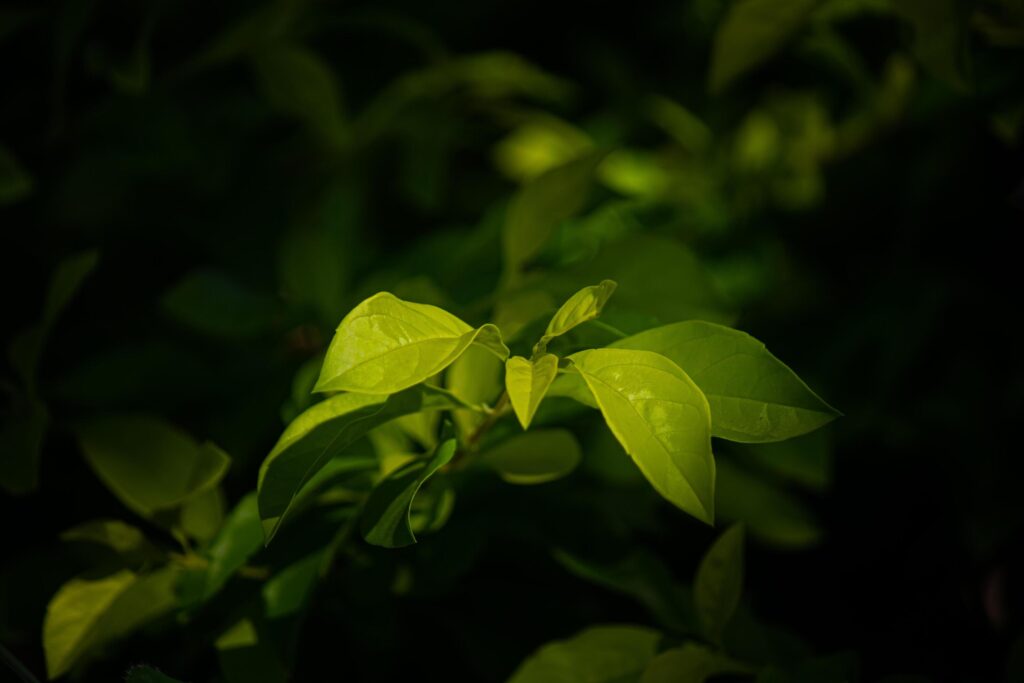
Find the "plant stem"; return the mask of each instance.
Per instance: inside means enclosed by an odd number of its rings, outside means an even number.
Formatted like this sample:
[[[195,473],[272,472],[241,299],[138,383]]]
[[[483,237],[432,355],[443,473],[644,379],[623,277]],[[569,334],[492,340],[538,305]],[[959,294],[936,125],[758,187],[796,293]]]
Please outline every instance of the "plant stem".
[[[0,659],[25,683],[40,683],[38,679],[20,662],[14,654],[7,649],[4,645],[0,644]]]

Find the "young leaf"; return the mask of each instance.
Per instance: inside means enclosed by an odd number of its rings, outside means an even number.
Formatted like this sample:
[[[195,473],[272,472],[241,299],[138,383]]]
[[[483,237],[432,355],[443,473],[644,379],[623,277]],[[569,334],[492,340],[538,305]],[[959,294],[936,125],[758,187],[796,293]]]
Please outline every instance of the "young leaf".
[[[84,423],[77,430],[80,444],[87,461],[100,479],[124,504],[144,517],[152,517],[156,512],[179,506],[192,496],[216,485],[226,472],[230,463],[230,457],[212,443],[199,444],[187,435],[159,419],[141,416],[119,416],[101,418]]]
[[[713,524],[715,467],[711,449],[711,420],[707,401],[701,391],[679,367],[665,357],[652,352],[620,349],[597,349],[580,352],[570,357],[592,393],[612,432],[658,492],[672,503],[706,523]]]
[[[768,351],[762,343],[741,331],[702,321],[687,321],[652,329],[612,343],[611,347],[652,351],[667,357],[685,371],[706,396],[711,408],[714,436],[742,442],[763,442],[784,440],[812,431],[833,420],[840,413],[823,401],[791,370]]]
[[[564,477],[574,470],[582,458],[578,442],[571,432],[561,429],[542,429],[518,435],[507,440],[482,455],[480,461],[498,472],[502,479],[511,484],[541,484]]]
[[[710,75],[711,91],[719,92],[725,89],[732,81],[774,55],[796,31],[817,4],[818,0],[738,0],[732,6],[715,36]]]
[[[455,316],[435,306],[406,302],[384,291],[358,304],[342,321],[329,347],[315,391],[349,391],[370,394],[392,394],[424,381],[448,367],[474,342],[490,350],[502,360],[508,358],[508,350],[501,341],[500,333],[494,325],[487,325],[474,329]]]
[[[635,626],[619,625],[594,626],[567,640],[550,643],[540,648],[521,664],[509,679],[508,683],[576,683],[583,681],[590,683],[619,683],[623,681],[637,680],[656,653],[661,634],[653,629]]]
[[[608,300],[616,289],[616,283],[611,280],[604,280],[598,285],[586,287],[571,296],[554,315],[538,345],[539,349],[543,350],[551,339],[564,334],[580,324],[597,318]]]
[[[366,541],[374,545],[391,548],[407,546],[416,542],[410,519],[410,512],[417,493],[425,481],[453,458],[456,448],[456,440],[450,439],[440,445],[429,460],[420,460],[409,464],[394,472],[376,486],[366,503],[361,521],[361,532]]]
[[[527,183],[513,198],[510,203],[502,237],[506,271],[510,273],[516,273],[540,252],[558,225],[578,213],[585,204],[594,172],[604,155],[594,151],[548,171]]]
[[[737,524],[729,528],[715,541],[702,560],[698,569],[694,585],[694,597],[696,609],[705,635],[714,643],[721,644],[723,633],[738,606],[742,591],[743,575],[743,551],[744,535],[742,525]]]
[[[448,369],[446,375],[446,388],[464,401],[473,404],[492,403],[500,394],[502,382],[501,377],[502,363],[490,352],[479,346],[470,346]],[[467,436],[487,417],[484,413],[468,410],[456,410],[452,416],[460,435]]]
[[[527,429],[547,391],[557,374],[558,368],[558,358],[551,354],[546,354],[532,361],[520,356],[511,357],[506,362],[505,386],[513,409],[523,429]]]
[[[422,385],[388,396],[348,393],[336,395],[311,407],[291,422],[261,466],[258,485],[259,512],[269,544],[300,488],[333,458],[372,429],[395,418],[424,410],[469,407],[442,390]]]
[[[704,683],[708,678],[726,674],[742,674],[751,672],[751,668],[695,642],[688,642],[681,646],[662,652],[651,660],[640,679],[640,683],[677,683],[681,681],[688,683]]]
[[[100,579],[75,578],[61,587],[48,606],[43,631],[43,640],[48,676],[52,679],[62,675],[93,651],[169,611],[176,603],[174,588],[179,573],[176,568],[166,567],[149,574],[138,575],[126,569]]]

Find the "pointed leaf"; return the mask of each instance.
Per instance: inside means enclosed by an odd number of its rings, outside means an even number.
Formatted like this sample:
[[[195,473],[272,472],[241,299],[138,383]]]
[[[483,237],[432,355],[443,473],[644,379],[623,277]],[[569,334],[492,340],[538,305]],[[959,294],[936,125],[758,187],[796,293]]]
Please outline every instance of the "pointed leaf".
[[[216,485],[229,468],[230,458],[212,443],[197,444],[191,437],[159,419],[145,416],[118,416],[97,419],[83,424],[77,429],[80,444],[87,461],[100,479],[124,504],[144,517],[150,517],[158,511],[179,506],[192,496]]]
[[[545,354],[533,362],[521,356],[511,357],[506,362],[505,384],[507,392],[514,411],[524,430],[528,428],[531,421],[547,391],[557,374],[558,368],[558,358],[551,354]]]
[[[743,574],[743,555],[744,535],[742,525],[737,524],[729,528],[715,541],[702,560],[697,573],[694,585],[694,597],[697,613],[705,634],[712,642],[720,644],[725,629],[737,609],[742,592]]]
[[[571,296],[561,307],[551,319],[544,335],[539,343],[539,347],[543,349],[550,340],[567,332],[580,324],[597,318],[616,288],[616,283],[611,280],[604,280],[598,285],[586,287]]]
[[[468,407],[442,390],[425,386],[417,386],[389,396],[349,393],[339,394],[311,407],[290,423],[261,467],[258,486],[259,511],[269,543],[300,489],[331,460],[372,429],[395,418],[424,410]]]
[[[637,679],[656,653],[662,635],[653,629],[624,625],[594,626],[567,640],[550,643],[542,647],[521,664],[509,679],[508,683],[619,683]]]
[[[789,368],[768,351],[763,344],[745,333],[716,324],[700,321],[687,321],[652,329],[613,343],[611,347],[652,351],[667,357],[684,370],[704,393],[711,407],[714,436],[742,442],[763,442],[787,439],[812,431],[833,420],[839,413],[821,399]]]
[[[263,547],[263,532],[258,513],[256,497],[255,493],[250,493],[240,500],[228,516],[218,535],[214,539],[204,553],[208,560],[202,581],[201,600],[207,600],[217,593],[233,574]]]
[[[440,445],[429,460],[420,460],[409,464],[394,472],[377,485],[367,501],[361,521],[361,531],[366,541],[375,545],[392,548],[406,546],[416,542],[410,518],[411,509],[417,493],[425,481],[453,458],[456,448],[456,440],[450,439]]]
[[[494,448],[482,454],[479,461],[496,470],[506,482],[514,484],[541,484],[561,478],[573,471],[582,459],[582,455],[578,442],[571,432],[561,429],[542,429],[521,434],[504,441]]]
[[[672,503],[705,522],[713,524],[715,467],[711,449],[711,420],[707,401],[699,389],[679,367],[665,357],[652,352],[620,349],[598,349],[577,353],[570,357],[592,393],[612,432],[658,492]]]
[[[315,391],[350,391],[371,394],[391,394],[422,382],[448,367],[474,342],[483,345],[504,360],[509,354],[501,341],[500,332],[492,325],[485,325],[475,330],[455,316],[435,306],[406,302],[385,291],[367,299],[352,310],[341,322],[328,350]]]

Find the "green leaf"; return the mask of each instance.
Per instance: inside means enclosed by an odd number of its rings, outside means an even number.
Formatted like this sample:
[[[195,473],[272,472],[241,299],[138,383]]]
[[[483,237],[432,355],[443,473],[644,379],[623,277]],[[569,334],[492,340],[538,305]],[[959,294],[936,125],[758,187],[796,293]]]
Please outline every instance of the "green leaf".
[[[349,133],[342,114],[341,98],[333,75],[328,65],[309,49],[293,45],[280,45],[259,52],[253,59],[255,71],[265,96],[273,108],[302,122],[327,141],[340,147],[348,142]]]
[[[171,317],[183,325],[210,336],[228,339],[242,339],[260,335],[272,330],[279,313],[273,300],[249,291],[222,273],[211,270],[200,270],[189,274],[164,295],[162,302],[164,308]]]
[[[523,429],[527,429],[542,400],[558,372],[558,358],[551,354],[546,354],[532,361],[520,356],[511,357],[506,362],[505,385],[513,409]]]
[[[613,343],[612,347],[653,351],[670,359],[685,371],[706,396],[711,408],[714,436],[742,442],[763,442],[787,439],[812,431],[833,420],[840,413],[823,401],[791,370],[768,351],[762,343],[741,331],[702,321],[687,321],[652,329]]]
[[[554,557],[565,568],[576,576],[600,586],[632,597],[645,606],[652,616],[673,633],[697,634],[697,620],[692,607],[692,597],[688,589],[675,583],[667,566],[654,554],[641,548],[611,562],[600,562],[560,549],[554,550]]]
[[[711,449],[711,420],[708,404],[700,390],[678,366],[663,356],[647,351],[616,349],[596,349],[577,353],[570,357],[592,393],[612,432],[658,492],[681,509],[710,524],[714,521],[715,465]]]
[[[969,35],[967,17],[955,0],[891,0],[894,11],[911,24],[914,30],[913,53],[926,69],[946,83],[962,91],[969,90],[969,82],[966,76],[966,67],[969,54],[967,47]]]
[[[507,683],[624,683],[638,678],[655,655],[661,636],[659,632],[648,628],[624,625],[605,625],[592,627],[567,640],[553,642],[542,647],[521,664]]]
[[[250,493],[239,502],[228,516],[220,531],[204,553],[209,562],[203,573],[202,589],[200,595],[203,601],[207,600],[217,593],[234,573],[246,563],[263,545],[263,530],[260,521],[255,493]]]
[[[298,613],[305,607],[320,575],[320,569],[325,551],[319,550],[291,564],[279,571],[263,585],[261,593],[264,604],[264,615],[266,619],[271,620],[282,618]]]
[[[365,540],[374,545],[391,548],[407,546],[416,542],[411,522],[410,515],[415,497],[423,484],[440,468],[449,462],[455,454],[457,444],[454,439],[449,439],[440,445],[429,460],[419,460],[408,464],[392,473],[377,485],[366,502],[361,521],[361,531]]]
[[[697,643],[689,642],[680,647],[671,649],[661,653],[651,660],[640,679],[640,683],[704,683],[708,678],[725,674],[738,674],[751,673],[750,667]]]
[[[586,287],[571,296],[559,309],[552,318],[543,336],[538,344],[538,348],[543,351],[550,340],[564,334],[575,327],[583,323],[597,318],[616,288],[616,282],[609,280],[604,280],[598,285]]]
[[[151,667],[145,666],[139,666],[131,669],[127,674],[125,678],[125,683],[183,683],[177,679],[172,678]]]
[[[502,362],[482,346],[472,345],[447,369],[445,380],[447,389],[464,401],[471,404],[493,403],[500,393],[502,384],[501,376]],[[456,410],[452,416],[460,434],[465,438],[486,418],[485,414],[478,411],[468,410]]]
[[[545,279],[553,294],[568,297],[582,285],[608,278],[618,283],[614,297],[607,301],[601,313],[601,320],[626,333],[637,332],[657,325],[690,319],[700,319],[728,323],[735,317],[729,305],[695,253],[679,241],[655,235],[642,233],[629,235],[609,243],[594,257],[560,273],[552,273]]]
[[[473,342],[482,345],[503,360],[508,357],[508,350],[501,341],[500,333],[494,325],[487,325],[474,329],[455,316],[435,306],[406,302],[389,293],[382,292],[367,299],[354,308],[341,322],[329,347],[315,391],[350,391],[371,394],[392,394],[424,381],[442,371],[458,358]]]
[[[561,429],[542,429],[514,436],[482,454],[479,461],[496,470],[504,481],[513,484],[541,484],[561,478],[572,472],[583,458],[579,444],[571,432]]]
[[[571,371],[560,373],[552,383],[547,393],[548,396],[570,398],[584,405],[594,409],[599,409],[596,399],[579,372]]]
[[[705,555],[699,566],[694,583],[694,597],[697,613],[706,636],[714,643],[721,644],[724,631],[737,609],[742,592],[743,576],[743,557],[744,535],[742,525],[737,524],[729,528],[718,538]]]
[[[51,327],[57,318],[80,288],[85,279],[93,272],[99,261],[99,250],[88,250],[68,257],[62,261],[52,275],[43,312],[43,322],[46,327]]]
[[[502,240],[506,271],[510,274],[517,273],[539,254],[559,224],[577,214],[584,206],[588,196],[595,170],[603,157],[603,153],[594,152],[587,154],[548,171],[528,182],[512,199],[509,205],[502,236]]]
[[[129,633],[171,610],[176,603],[174,588],[178,575],[178,570],[170,566],[148,574],[139,575],[125,569],[100,579],[75,578],[62,586],[48,605],[43,630],[43,641],[48,677],[52,679],[61,676],[97,649]]]
[[[77,430],[79,442],[87,461],[100,479],[124,504],[144,517],[150,517],[159,511],[177,507],[190,498],[216,485],[230,466],[230,457],[209,441],[200,445],[190,437],[162,420],[144,416],[116,416],[96,419],[82,424]]]
[[[718,460],[718,473],[716,502],[722,519],[742,521],[750,535],[772,545],[787,548],[800,548],[815,544],[822,537],[822,532],[813,515],[799,499],[783,489],[738,467],[727,456]]]
[[[738,0],[732,6],[715,36],[711,63],[710,82],[712,91],[719,92],[723,90],[737,78],[756,67],[779,51],[793,34],[800,28],[804,21],[817,4],[817,0]]]
[[[179,521],[181,530],[191,537],[203,542],[207,542],[216,536],[224,520],[224,496],[219,486],[214,486],[206,489],[188,499],[181,508]]]
[[[19,201],[31,193],[33,185],[32,178],[5,146],[0,145],[0,205],[10,204]]]
[[[100,519],[78,525],[62,533],[59,537],[64,541],[96,544],[107,548],[117,555],[122,561],[132,565],[140,565],[160,558],[164,555],[158,548],[148,541],[141,530],[118,520]]]
[[[424,384],[389,396],[348,393],[336,395],[311,407],[290,423],[261,466],[258,487],[259,510],[268,543],[272,538],[300,489],[337,455],[374,428],[398,417],[426,410],[462,408],[469,407],[442,390]]]
[[[227,683],[286,683],[290,677],[274,645],[265,634],[261,634],[251,619],[242,618],[215,640],[222,673]]]

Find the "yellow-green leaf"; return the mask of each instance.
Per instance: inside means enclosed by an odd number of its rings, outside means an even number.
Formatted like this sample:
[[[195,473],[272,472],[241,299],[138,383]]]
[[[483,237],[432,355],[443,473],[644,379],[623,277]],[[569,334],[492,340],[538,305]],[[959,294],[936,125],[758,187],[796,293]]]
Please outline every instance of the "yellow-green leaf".
[[[681,509],[710,524],[714,519],[714,497],[715,467],[711,449],[711,419],[707,400],[690,378],[673,362],[661,355],[646,351],[619,349],[598,349],[580,352],[570,357],[592,393],[612,432],[658,492]]]
[[[357,305],[341,322],[328,350],[315,391],[349,391],[370,394],[392,394],[424,381],[448,367],[473,343],[480,344],[504,360],[509,355],[495,326],[487,325],[474,329],[455,316],[435,306],[404,301],[384,291]]]
[[[496,470],[503,480],[512,484],[541,484],[561,478],[573,471],[582,459],[582,455],[579,444],[571,432],[561,429],[542,429],[521,434],[504,441],[481,456],[480,462]]]
[[[560,308],[552,318],[543,336],[538,345],[539,349],[544,349],[550,340],[567,332],[573,328],[583,323],[597,318],[608,300],[616,289],[616,283],[611,280],[604,280],[598,285],[586,287],[571,296]]]
[[[703,645],[693,642],[688,642],[680,647],[669,649],[652,659],[640,679],[640,683],[703,683],[711,677],[726,674],[742,674],[751,672],[751,668]]]
[[[558,358],[551,354],[545,354],[534,361],[518,356],[509,358],[506,364],[505,385],[513,409],[523,429],[527,429],[547,391],[557,374],[558,368]]]
[[[762,343],[745,333],[716,324],[700,321],[686,321],[649,330],[615,342],[612,347],[652,351],[667,357],[684,370],[706,396],[711,409],[714,436],[741,442],[764,442],[784,440],[812,431],[833,420],[839,413],[821,399],[789,368],[768,351]]]
[[[140,576],[126,569],[99,579],[76,578],[63,585],[48,605],[43,631],[43,640],[48,677],[52,679],[61,676],[95,650],[169,611],[176,603],[174,588],[178,575],[178,569],[168,567]]]

